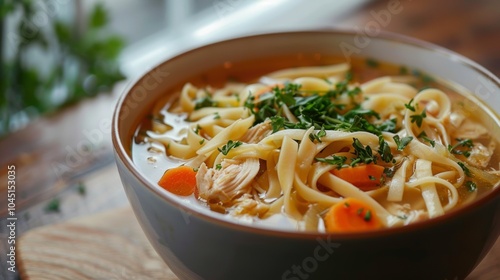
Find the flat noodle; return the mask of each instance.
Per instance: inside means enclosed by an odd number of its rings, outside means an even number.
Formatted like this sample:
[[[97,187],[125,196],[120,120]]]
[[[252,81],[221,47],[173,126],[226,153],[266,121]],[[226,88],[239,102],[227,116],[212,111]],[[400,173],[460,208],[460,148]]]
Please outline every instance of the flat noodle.
[[[283,193],[284,201],[284,209],[287,214],[299,220],[301,219],[301,216],[294,204],[294,202],[291,198],[291,196],[294,178],[290,175],[295,173],[295,165],[297,158],[297,150],[298,146],[296,142],[289,137],[284,136],[282,147],[278,161],[276,165],[278,177]]]
[[[254,116],[250,116],[249,118],[237,120],[232,124],[222,131],[220,132],[213,138],[209,141],[201,148],[197,150],[197,154],[201,155],[202,154],[207,154],[212,152],[232,139],[239,139],[250,127],[254,120]]]
[[[410,163],[410,159],[405,159],[407,160],[403,160],[402,166],[397,170],[389,186],[388,194],[387,197],[387,201],[402,201],[404,192],[405,183],[407,179],[407,172],[408,166]]]
[[[185,160],[185,165],[197,168],[203,165],[206,172],[220,168],[237,169],[230,164],[247,162],[260,170],[251,170],[252,178],[242,178],[241,174],[213,179],[223,183],[235,180],[253,181],[245,190],[244,196],[233,195],[231,201],[203,201],[207,204],[213,203],[233,216],[248,215],[255,220],[264,220],[277,215],[282,215],[295,223],[294,229],[325,231],[322,218],[324,211],[348,198],[356,198],[369,207],[381,221],[384,227],[399,226],[442,215],[462,204],[470,202],[478,195],[478,191],[463,192],[458,189],[473,186],[471,180],[479,182],[484,178],[497,182],[499,171],[479,171],[465,155],[459,159],[451,153],[457,140],[452,135],[461,135],[459,129],[477,123],[467,119],[461,110],[455,111],[449,96],[439,89],[433,88],[418,91],[412,84],[418,82],[417,76],[383,76],[360,84],[342,80],[350,69],[350,64],[343,63],[334,65],[291,68],[270,73],[251,84],[231,83],[221,88],[198,88],[187,82],[181,90],[178,101],[168,110],[170,114],[184,114],[187,125],[174,134],[169,131],[171,124],[153,123],[154,132],[148,132],[148,137],[165,145],[167,156]],[[377,166],[377,170],[384,170],[382,175],[359,173],[347,178],[338,176],[335,172],[368,165]],[[489,153],[493,154],[497,145],[485,127],[479,138],[486,139],[484,146],[488,145]],[[467,147],[459,143],[454,152],[460,156]],[[299,115],[308,110],[313,113],[319,111],[317,119],[310,119],[310,115]],[[322,97],[329,97],[327,102],[306,104]],[[330,104],[339,105],[326,113],[321,110]],[[407,209],[410,197],[415,209]],[[491,157],[480,163],[486,166]],[[404,212],[412,217],[406,220]],[[213,172],[209,174],[224,174],[224,172]],[[357,116],[346,117],[350,112]],[[204,188],[212,186],[209,181]]]
[[[289,78],[291,79],[303,77],[310,77],[327,78],[331,76],[341,75],[345,75],[345,74],[350,68],[349,64],[345,63],[341,64],[325,66],[301,67],[286,69],[273,72],[265,76],[273,78]]]

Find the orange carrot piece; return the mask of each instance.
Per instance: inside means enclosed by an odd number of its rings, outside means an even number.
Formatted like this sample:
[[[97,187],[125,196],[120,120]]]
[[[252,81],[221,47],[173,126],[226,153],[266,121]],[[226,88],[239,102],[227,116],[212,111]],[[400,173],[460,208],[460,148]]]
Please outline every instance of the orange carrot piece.
[[[331,173],[340,178],[344,180],[349,182],[362,190],[366,191],[371,190],[377,188],[380,184],[384,171],[384,167],[379,165],[373,164],[368,164],[364,165],[360,165],[352,167],[344,167],[340,169],[335,169],[331,170]]]
[[[378,229],[382,227],[382,223],[373,210],[365,203],[359,199],[351,198],[347,198],[332,206],[324,217],[325,224],[327,232],[332,232],[336,233],[343,232],[363,232]]]
[[[194,193],[196,188],[196,173],[192,167],[184,166],[181,166],[166,170],[161,178],[158,183],[159,185],[168,191],[177,195],[184,196],[188,196]]]

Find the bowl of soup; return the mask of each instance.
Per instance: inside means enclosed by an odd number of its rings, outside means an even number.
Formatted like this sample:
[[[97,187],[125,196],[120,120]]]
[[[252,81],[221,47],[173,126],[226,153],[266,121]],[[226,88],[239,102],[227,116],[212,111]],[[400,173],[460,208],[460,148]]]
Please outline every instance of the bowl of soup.
[[[500,233],[500,146],[500,80],[479,65],[457,54],[434,45],[394,34],[384,34],[371,38],[368,45],[358,46],[357,33],[346,30],[316,30],[252,35],[226,40],[190,50],[164,61],[129,86],[118,102],[113,119],[112,135],[118,169],[128,198],[136,216],[153,247],[180,279],[464,279],[488,252]]]

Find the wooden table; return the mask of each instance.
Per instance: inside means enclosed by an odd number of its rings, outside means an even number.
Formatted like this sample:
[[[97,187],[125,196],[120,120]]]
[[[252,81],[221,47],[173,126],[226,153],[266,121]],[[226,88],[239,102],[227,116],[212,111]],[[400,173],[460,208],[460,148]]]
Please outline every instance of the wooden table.
[[[128,206],[113,160],[109,129],[112,109],[117,98],[129,81],[118,84],[112,93],[88,100],[74,107],[69,108],[55,115],[40,119],[25,128],[0,141],[0,196],[3,200],[7,195],[5,186],[8,165],[16,165],[16,206],[15,217],[17,218],[16,239],[31,229],[109,210]],[[465,0],[452,1],[409,0],[391,2],[399,4],[398,13],[393,13],[388,17],[382,18],[388,9],[389,1],[373,1],[341,19],[332,19],[332,24],[357,28],[363,30],[376,21],[383,30],[396,32],[432,42],[455,51],[468,57],[500,76],[500,1],[492,0],[471,1]],[[493,249],[486,258],[467,279],[500,279],[500,241],[497,241]],[[6,205],[2,202],[0,206],[0,238],[0,278],[5,275],[6,252],[8,247],[5,241],[8,235],[6,228]]]

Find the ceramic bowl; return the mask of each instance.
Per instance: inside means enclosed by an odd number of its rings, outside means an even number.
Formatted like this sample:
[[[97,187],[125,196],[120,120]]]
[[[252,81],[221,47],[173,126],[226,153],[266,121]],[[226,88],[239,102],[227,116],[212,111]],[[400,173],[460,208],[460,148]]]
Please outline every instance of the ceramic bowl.
[[[153,247],[180,279],[416,279],[464,279],[487,253],[500,234],[500,187],[469,205],[451,213],[431,220],[403,227],[368,233],[331,235],[279,231],[254,228],[229,222],[216,216],[201,212],[184,204],[158,186],[137,169],[131,158],[132,135],[153,104],[175,86],[195,74],[199,74],[223,63],[250,60],[286,54],[316,53],[345,56],[357,55],[420,69],[436,77],[451,81],[468,90],[498,114],[500,110],[500,80],[481,66],[455,53],[431,44],[393,34],[382,34],[376,37],[366,37],[353,31],[337,30],[321,30],[252,35],[219,42],[188,51],[163,62],[132,84],[119,100],[114,114],[112,134],[117,164],[124,188],[139,222]]]

